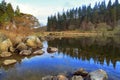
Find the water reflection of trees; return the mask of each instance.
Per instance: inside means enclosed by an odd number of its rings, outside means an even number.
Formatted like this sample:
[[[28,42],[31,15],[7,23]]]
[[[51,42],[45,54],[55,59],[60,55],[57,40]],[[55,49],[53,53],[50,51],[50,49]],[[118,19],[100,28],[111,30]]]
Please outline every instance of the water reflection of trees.
[[[73,58],[85,60],[91,60],[89,59],[93,58],[95,63],[105,64],[103,63],[106,62],[108,66],[111,62],[115,68],[116,64],[117,63],[115,62],[120,61],[120,39],[116,38],[81,38],[77,39],[79,38],[73,38],[75,39],[71,38],[71,39],[64,38],[62,39],[55,39],[51,41],[48,41],[48,45],[51,46],[57,47],[59,48],[59,52],[63,52],[65,54],[72,57]]]

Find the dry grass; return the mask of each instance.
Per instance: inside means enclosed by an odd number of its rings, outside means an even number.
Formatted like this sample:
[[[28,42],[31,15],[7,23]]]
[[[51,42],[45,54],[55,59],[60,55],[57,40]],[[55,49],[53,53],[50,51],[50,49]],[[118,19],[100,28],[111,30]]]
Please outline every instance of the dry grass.
[[[63,31],[59,32],[45,32],[42,34],[46,36],[49,35],[50,35],[54,37],[78,37],[82,36],[87,37],[100,36],[102,36],[102,33],[94,32],[96,31],[90,32],[82,32],[78,31],[80,32],[76,31]]]
[[[34,33],[34,32],[28,28],[22,27],[17,28],[19,29],[13,30],[0,30],[0,34],[1,33],[5,34],[8,38],[10,38],[12,42],[14,42],[16,37],[23,37],[23,38],[29,35],[35,34]]]

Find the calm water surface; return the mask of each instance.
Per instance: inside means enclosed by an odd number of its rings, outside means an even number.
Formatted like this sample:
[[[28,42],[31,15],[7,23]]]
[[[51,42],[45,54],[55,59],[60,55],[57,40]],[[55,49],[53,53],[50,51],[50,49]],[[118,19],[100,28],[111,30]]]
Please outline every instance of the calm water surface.
[[[72,73],[76,70],[82,67],[83,68],[84,68],[88,71],[93,71],[97,69],[101,69],[105,70],[108,74],[109,78],[109,80],[120,80],[120,39],[118,38],[68,38],[64,38],[60,39],[57,39],[46,41],[43,42],[44,46],[43,50],[46,52],[42,55],[36,56],[22,57],[18,57],[14,56],[10,58],[16,58],[18,62],[14,65],[8,66],[7,67],[2,65],[2,63],[4,59],[0,59],[0,80],[41,80],[41,78],[47,75],[53,75],[62,74],[60,73],[68,74]],[[46,48],[49,46],[57,47],[59,50],[60,51],[51,54],[47,53]]]

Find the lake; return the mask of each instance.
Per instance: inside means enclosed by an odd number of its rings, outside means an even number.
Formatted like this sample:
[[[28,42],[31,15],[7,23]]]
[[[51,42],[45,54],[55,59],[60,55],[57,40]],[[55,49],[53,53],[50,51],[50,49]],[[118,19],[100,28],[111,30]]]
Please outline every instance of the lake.
[[[78,38],[65,38],[55,39],[47,41],[44,41],[43,44],[44,45],[43,50],[46,52],[42,55],[36,56],[31,56],[27,57],[19,56],[19,58],[16,54],[16,56],[9,57],[16,59],[18,62],[16,64],[8,66],[3,66],[2,63],[4,59],[1,58],[0,61],[0,80],[41,80],[42,77],[49,75],[53,75],[64,74],[68,75],[73,73],[75,71],[80,68],[85,68],[88,72],[93,71],[98,69],[102,69],[106,71],[108,73],[109,79],[110,80],[120,80],[120,38],[118,37],[113,38],[111,37],[105,38],[107,37],[93,37],[95,38],[89,37],[82,37]],[[52,53],[48,53],[46,50],[48,46],[56,47],[59,49],[58,52]]]

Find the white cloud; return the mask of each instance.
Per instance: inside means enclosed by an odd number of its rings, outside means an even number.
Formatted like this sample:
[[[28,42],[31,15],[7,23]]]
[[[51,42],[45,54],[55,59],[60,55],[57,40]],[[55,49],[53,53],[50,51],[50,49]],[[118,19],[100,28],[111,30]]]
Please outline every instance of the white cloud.
[[[28,3],[29,4],[24,3],[24,4],[16,2],[18,1],[16,0],[5,0],[8,2],[12,3],[12,4],[14,8],[15,9],[17,5],[18,5],[21,11],[21,12],[31,14],[38,18],[40,22],[40,23],[45,24],[47,23],[47,17],[58,12],[62,11],[63,9],[64,8],[60,6],[54,7],[53,5],[51,6],[40,6],[36,5],[36,7],[34,4],[34,6]]]

